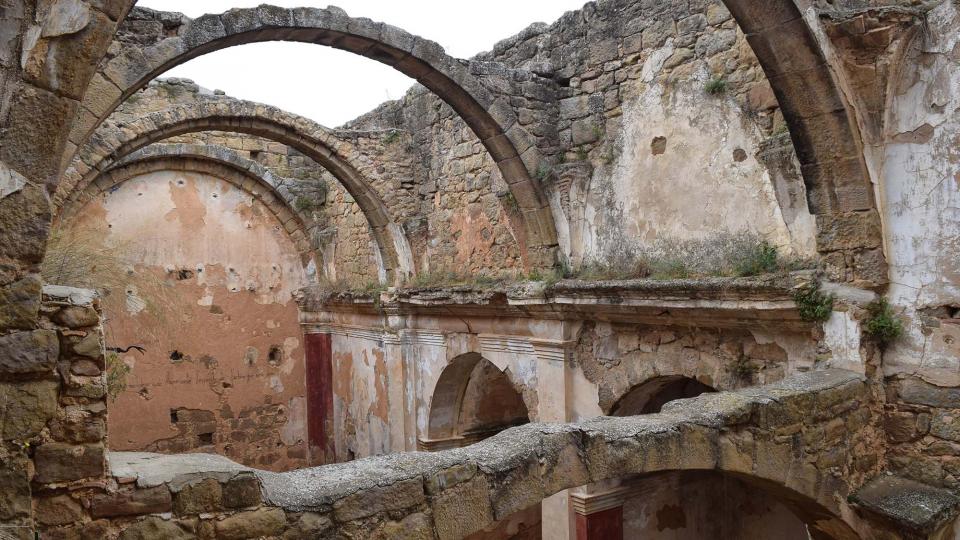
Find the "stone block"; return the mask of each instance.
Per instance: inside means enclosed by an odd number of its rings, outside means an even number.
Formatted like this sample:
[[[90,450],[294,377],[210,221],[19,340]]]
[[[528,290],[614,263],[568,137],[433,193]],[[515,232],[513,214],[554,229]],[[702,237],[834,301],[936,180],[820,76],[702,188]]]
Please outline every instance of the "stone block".
[[[35,328],[37,323],[41,297],[41,283],[39,275],[31,275],[8,285],[0,287],[0,330],[11,329],[29,330]]]
[[[0,394],[4,399],[0,406],[0,417],[4,418],[0,432],[4,440],[27,440],[37,435],[47,423],[51,419],[55,416],[57,408],[57,401],[58,383],[54,381],[36,381],[34,382],[8,383],[0,383]]]
[[[956,442],[960,442],[960,415],[942,411],[939,411],[933,416],[930,428],[930,435],[943,439]]]
[[[440,540],[464,538],[486,527],[494,521],[493,510],[490,499],[490,487],[485,477],[481,475],[446,490],[434,497],[432,501],[433,513],[437,534]]]
[[[174,503],[174,509],[177,514],[182,516],[214,512],[223,508],[223,494],[221,484],[215,479],[206,479],[200,482],[184,486],[176,495]]]
[[[31,492],[28,474],[24,467],[9,458],[5,458],[5,462],[0,469],[0,520],[6,521],[29,516],[31,511]]]
[[[26,182],[25,178],[15,171],[0,164],[0,258],[18,261],[29,264],[41,262],[45,249],[45,242],[49,229],[51,214],[49,198],[44,187]],[[16,182],[20,187],[7,188],[11,182]]]
[[[85,512],[78,501],[68,495],[58,495],[58,496],[42,498],[36,502],[35,517],[36,521],[45,526],[52,527],[68,525],[74,523],[81,522],[85,516]]]
[[[369,517],[378,513],[405,509],[421,505],[425,500],[423,481],[418,477],[413,479],[401,481],[385,486],[381,486],[361,491],[346,497],[334,503],[334,514],[337,520],[343,522]]]
[[[152,516],[133,523],[124,529],[119,536],[119,540],[189,540],[197,538],[189,526],[189,525],[182,522],[168,520],[158,517]]]
[[[51,373],[55,366],[59,355],[59,340],[56,332],[49,330],[37,330],[32,332],[19,332],[0,337],[0,374],[6,374],[19,375],[35,373]]]
[[[92,498],[90,510],[92,516],[96,518],[139,515],[170,512],[172,505],[170,490],[163,485],[152,488],[107,494]]]
[[[286,517],[282,509],[276,508],[261,508],[255,511],[239,513],[226,518],[216,523],[215,528],[218,538],[225,540],[238,540],[262,537],[276,536],[281,534],[286,525]]]
[[[390,521],[385,523],[372,532],[370,536],[370,540],[433,540],[435,537],[433,527],[429,517],[421,512],[409,515],[400,521]]]
[[[941,408],[960,408],[960,388],[943,387],[935,386],[917,378],[907,378],[893,384],[899,397],[903,402],[916,405],[924,405]]]
[[[38,447],[35,456],[36,471],[34,477],[34,481],[40,483],[53,483],[68,482],[90,478],[102,477],[105,472],[105,456],[104,447],[100,444],[71,445],[60,443],[47,443]]]
[[[882,238],[879,216],[874,210],[867,212],[859,212],[823,214],[817,216],[817,241],[818,249],[822,252],[827,252],[868,247],[877,247]]]
[[[578,120],[573,122],[571,128],[572,143],[576,146],[592,143],[598,141],[602,135],[602,131],[599,125],[591,118]]]
[[[58,324],[73,329],[95,326],[99,324],[100,320],[99,314],[93,308],[85,306],[66,306],[52,316],[52,320]]]
[[[223,505],[228,508],[240,508],[256,506],[260,504],[261,500],[260,484],[255,476],[246,474],[241,474],[227,482],[222,488],[223,496]]]

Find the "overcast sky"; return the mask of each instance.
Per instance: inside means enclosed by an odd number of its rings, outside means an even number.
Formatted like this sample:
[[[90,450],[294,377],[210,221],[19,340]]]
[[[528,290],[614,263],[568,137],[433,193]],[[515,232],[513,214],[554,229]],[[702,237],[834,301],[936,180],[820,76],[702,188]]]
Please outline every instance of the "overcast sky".
[[[388,99],[398,99],[413,84],[412,80],[387,66],[359,56],[327,47],[301,43],[269,42],[232,47],[202,56],[169,71],[161,76],[188,78],[209,89],[220,89],[232,96],[274,105],[332,127],[339,125],[368,111]],[[397,26],[412,33],[439,42],[451,56],[465,58],[492,48],[494,43],[517,33],[534,22],[553,22],[565,12],[582,7],[586,0],[486,0],[469,2],[454,0],[332,0],[352,17],[362,16]],[[253,7],[267,0],[139,0],[138,5],[160,10],[181,12],[193,17],[208,13],[219,13],[234,7]],[[315,6],[324,8],[329,2],[325,0],[272,0],[272,4],[287,7]]]

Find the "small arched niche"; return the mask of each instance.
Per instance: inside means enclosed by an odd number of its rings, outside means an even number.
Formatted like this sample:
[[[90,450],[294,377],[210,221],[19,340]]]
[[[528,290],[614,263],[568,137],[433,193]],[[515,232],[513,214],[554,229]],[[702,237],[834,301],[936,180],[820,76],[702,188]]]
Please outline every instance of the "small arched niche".
[[[477,353],[470,353],[459,356],[450,362],[439,377],[431,402],[427,437],[419,439],[419,448],[431,451],[465,446],[483,440],[507,428],[529,422],[529,415],[521,393],[517,390],[507,374],[494,364]]]
[[[654,378],[635,386],[622,396],[611,409],[610,416],[631,416],[658,413],[666,403],[679,399],[692,398],[705,393],[717,392],[716,389],[693,378],[675,375]]]

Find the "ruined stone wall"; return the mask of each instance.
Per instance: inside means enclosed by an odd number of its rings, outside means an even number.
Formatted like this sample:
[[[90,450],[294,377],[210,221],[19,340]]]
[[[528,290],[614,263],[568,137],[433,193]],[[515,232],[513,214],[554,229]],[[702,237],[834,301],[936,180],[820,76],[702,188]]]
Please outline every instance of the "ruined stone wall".
[[[573,266],[595,262],[602,264],[629,254],[659,238],[704,238],[721,231],[758,233],[786,251],[808,256],[815,252],[814,228],[794,155],[776,99],[742,33],[721,2],[664,3],[617,0],[589,4],[582,10],[568,13],[553,25],[534,25],[471,61],[471,71],[502,77],[501,92],[512,92],[520,124],[536,137],[542,160],[528,162],[550,198],[562,249]],[[456,137],[463,123],[445,120],[450,110],[422,88],[414,88],[402,100],[384,105],[347,126],[398,127],[412,132],[426,163],[432,163],[426,191],[477,178],[473,157],[463,158],[467,148]],[[510,68],[529,70],[526,81]],[[445,134],[435,132],[437,125],[443,125]]]
[[[579,337],[574,360],[589,381],[597,385],[599,407],[609,414],[617,402],[636,386],[663,377],[680,376],[694,379],[717,390],[729,390],[778,381],[787,375],[810,369],[816,356],[817,341],[811,333],[772,332],[711,328],[662,327],[587,321]]]
[[[346,129],[374,129],[395,128],[409,133],[411,151],[422,165],[422,175],[410,188],[418,203],[417,213],[402,223],[416,258],[416,269],[427,274],[454,272],[469,274],[515,275],[522,272],[522,255],[518,248],[517,233],[521,229],[510,221],[512,214],[516,220],[516,204],[511,204],[507,188],[495,163],[473,133],[451,108],[423,87],[417,85],[399,101],[386,103],[374,111],[346,124]]]
[[[579,484],[654,472],[712,469],[744,475],[760,481],[756,492],[789,505],[810,527],[842,533],[850,528],[837,517],[841,512],[857,527],[857,520],[843,495],[844,481],[871,467],[864,459],[853,461],[854,452],[865,458],[871,412],[866,385],[859,378],[840,372],[809,374],[776,386],[756,388],[749,393],[706,396],[674,405],[669,413],[615,426],[605,419],[565,425],[530,425],[510,430],[468,449],[432,454],[401,454],[325,468],[277,474],[248,469],[218,457],[111,453],[109,476],[85,495],[90,506],[78,505],[73,493],[57,493],[57,500],[43,500],[63,518],[43,528],[44,535],[57,538],[83,534],[102,537],[149,538],[353,537],[383,539],[417,535],[452,539],[495,528],[499,520],[535,505],[543,496]],[[764,418],[762,423],[743,422],[742,418]],[[642,448],[658,449],[650,456]],[[786,438],[776,433],[797,434]]]
[[[108,388],[100,318],[100,302],[91,291],[61,287],[46,287],[39,310],[41,315],[37,330],[0,339],[0,355],[4,378],[0,386],[0,395],[4,396],[2,429],[3,437],[33,457],[33,463],[14,453],[4,452],[3,461],[6,466],[2,474],[3,511],[0,515],[6,522],[24,524],[24,530],[11,530],[23,538],[31,531],[30,520],[33,511],[39,526],[49,526],[71,521],[81,512],[80,504],[72,499],[90,497],[106,473],[107,401]],[[29,501],[32,492],[38,510],[51,509],[44,512],[32,510]]]
[[[170,453],[202,450],[221,453],[243,463],[276,470],[307,465],[304,351],[293,293],[307,284],[306,270],[290,238],[270,212],[250,194],[218,178],[195,173],[163,171],[137,176],[88,204],[68,226],[79,234],[92,235],[117,255],[117,261],[103,260],[100,265],[119,264],[126,273],[104,300],[106,336],[111,347],[143,346],[143,354],[135,349],[119,353],[119,360],[130,368],[110,419],[113,450],[147,450]]]

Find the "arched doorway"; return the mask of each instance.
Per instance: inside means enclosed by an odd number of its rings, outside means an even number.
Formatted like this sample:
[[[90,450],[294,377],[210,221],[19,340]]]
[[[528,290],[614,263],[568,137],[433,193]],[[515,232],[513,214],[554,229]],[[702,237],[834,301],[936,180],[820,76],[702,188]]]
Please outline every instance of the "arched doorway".
[[[439,378],[431,400],[429,424],[426,438],[421,437],[418,442],[420,449],[432,451],[465,446],[487,438],[507,428],[529,422],[528,411],[521,394],[515,387],[506,373],[477,353],[469,353],[455,358],[444,370]]]

